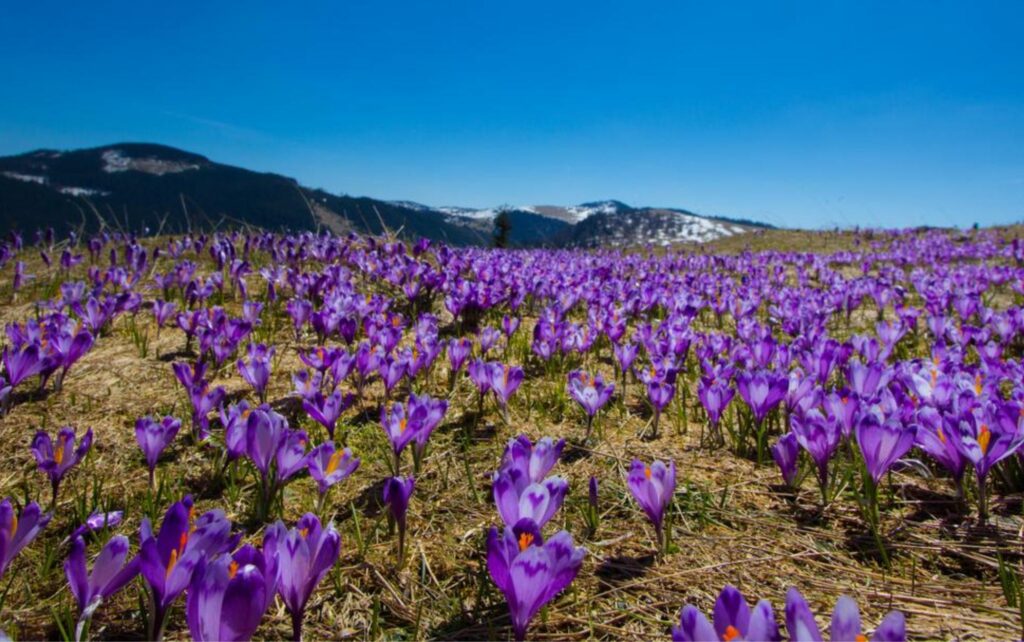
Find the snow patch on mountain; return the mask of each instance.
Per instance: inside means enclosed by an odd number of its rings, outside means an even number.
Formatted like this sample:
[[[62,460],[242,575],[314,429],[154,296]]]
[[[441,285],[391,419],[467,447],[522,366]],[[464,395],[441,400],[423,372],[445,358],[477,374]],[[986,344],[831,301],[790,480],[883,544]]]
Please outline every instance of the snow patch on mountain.
[[[104,162],[103,171],[110,173],[130,171],[137,171],[161,176],[165,174],[178,173],[191,170],[196,170],[200,169],[200,164],[180,161],[169,160],[151,157],[141,158],[135,158],[125,155],[120,149],[108,149],[101,154]]]
[[[24,174],[15,172],[5,171],[1,174],[8,178],[24,182],[29,182],[44,185],[48,183],[47,176]]]

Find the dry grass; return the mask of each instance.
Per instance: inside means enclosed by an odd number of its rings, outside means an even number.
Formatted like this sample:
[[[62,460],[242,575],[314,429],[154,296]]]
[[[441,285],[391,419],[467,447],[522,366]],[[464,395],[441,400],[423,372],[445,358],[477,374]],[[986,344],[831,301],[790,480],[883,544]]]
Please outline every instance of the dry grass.
[[[797,585],[820,615],[829,614],[838,594],[856,597],[866,623],[873,627],[890,608],[906,612],[911,636],[924,639],[1006,639],[1018,631],[1017,613],[1005,605],[995,574],[995,551],[1014,549],[1022,522],[1011,502],[999,507],[994,526],[980,530],[953,509],[954,497],[944,482],[896,473],[885,524],[896,560],[888,571],[874,558],[869,537],[850,498],[841,498],[820,515],[815,507],[817,494],[810,480],[795,500],[776,490],[778,472],[720,450],[699,449],[700,422],[693,389],[687,395],[689,425],[674,413],[655,442],[636,437],[650,419],[640,386],[633,382],[597,419],[602,439],[590,450],[571,444],[556,471],[566,475],[572,489],[558,520],[589,550],[578,580],[537,618],[530,632],[535,639],[664,639],[687,601],[708,612],[723,584],[733,583],[751,597],[771,599],[779,616],[787,587]],[[512,403],[508,426],[490,404],[478,421],[474,389],[463,379],[451,394],[451,409],[434,438],[410,506],[408,559],[402,571],[395,568],[395,538],[389,535],[379,501],[380,483],[387,475],[388,444],[377,422],[378,387],[368,389],[363,413],[350,409],[343,418],[352,428],[350,444],[364,463],[358,472],[333,491],[330,507],[343,539],[342,559],[315,594],[306,617],[308,639],[505,639],[509,636],[504,602],[486,574],[484,547],[485,530],[499,521],[490,497],[489,474],[497,466],[505,441],[519,433],[579,440],[584,428],[581,414],[564,395],[564,374],[528,376]],[[142,357],[129,339],[123,318],[70,373],[62,393],[20,402],[0,423],[0,494],[45,499],[49,491],[27,448],[35,430],[69,425],[96,430],[94,451],[65,483],[53,523],[15,562],[4,581],[10,583],[0,626],[23,639],[55,637],[54,613],[71,603],[60,566],[67,549],[60,542],[78,522],[78,503],[126,509],[126,521],[118,530],[135,541],[147,489],[145,467],[131,430],[137,416],[170,411],[187,422],[187,403],[169,365],[185,342],[179,330],[164,330],[156,340],[151,316],[138,317],[153,338],[148,356]],[[192,492],[200,510],[220,507],[255,540],[261,527],[250,520],[251,487],[233,495],[217,482],[214,454],[183,439],[185,428],[158,468],[171,497]],[[676,460],[681,486],[673,510],[673,550],[661,560],[653,555],[651,528],[626,491],[624,473],[631,458]],[[268,399],[318,441],[325,438],[289,397],[291,374],[301,367],[295,342],[289,324],[279,324],[278,355]],[[145,629],[139,614],[138,588],[134,586],[100,609],[91,627],[94,638],[139,638]],[[848,236],[779,232],[720,242],[715,249],[728,252],[727,242],[803,247],[812,242],[848,247]],[[286,488],[286,521],[292,522],[315,505],[315,485],[305,476]],[[601,527],[587,540],[580,513],[591,474],[601,480]],[[284,638],[291,632],[283,606],[277,605],[265,619],[257,637]],[[44,278],[18,304],[0,306],[0,321],[24,320],[32,315],[31,295],[41,295]],[[215,379],[235,400],[248,392],[232,366]],[[436,396],[446,394],[447,364],[442,355],[426,389]],[[172,614],[168,638],[188,639],[180,601]],[[524,363],[528,327],[521,329],[509,351],[512,363]],[[589,354],[584,367],[613,376],[605,348],[603,360]],[[475,432],[471,446],[463,451],[459,437],[466,426]],[[35,262],[29,272],[44,273]],[[0,302],[10,294],[0,287]]]

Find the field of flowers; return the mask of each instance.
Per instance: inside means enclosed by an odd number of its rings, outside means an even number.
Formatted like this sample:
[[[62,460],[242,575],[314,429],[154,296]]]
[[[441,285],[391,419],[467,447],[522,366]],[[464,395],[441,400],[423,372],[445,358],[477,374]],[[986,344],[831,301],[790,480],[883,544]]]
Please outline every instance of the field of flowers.
[[[5,325],[0,381],[0,639],[557,639],[798,640],[1007,639],[1021,635],[1024,463],[1024,247],[1012,229],[969,232],[917,231],[803,235],[794,248],[772,249],[772,232],[752,238],[762,250],[693,249],[622,252],[480,250],[370,238],[236,232],[157,239],[114,234],[58,241],[50,233],[0,242],[0,321]]]

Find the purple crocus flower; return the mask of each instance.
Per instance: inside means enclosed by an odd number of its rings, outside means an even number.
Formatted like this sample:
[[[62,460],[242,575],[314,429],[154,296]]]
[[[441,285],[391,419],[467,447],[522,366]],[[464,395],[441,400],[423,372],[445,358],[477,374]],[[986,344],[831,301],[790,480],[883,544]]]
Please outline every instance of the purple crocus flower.
[[[534,445],[526,435],[520,435],[507,443],[498,473],[508,473],[515,485],[516,492],[520,493],[530,484],[539,483],[543,480],[558,461],[565,445],[565,439],[560,439],[557,443],[550,437],[539,438]]]
[[[524,371],[519,367],[495,362],[489,364],[490,376],[490,385],[501,406],[505,409],[510,398],[518,388],[524,379],[525,375]]]
[[[894,417],[881,423],[874,413],[868,412],[856,426],[856,439],[869,474],[876,484],[898,459],[908,452],[914,446],[915,434],[914,428],[904,428]]]
[[[731,585],[726,585],[718,596],[713,611],[713,624],[693,605],[685,605],[680,616],[680,625],[672,627],[672,642],[741,642],[745,640],[751,641],[778,642],[781,638],[775,619],[773,610],[768,600],[760,600],[752,611],[740,591]]]
[[[789,432],[779,438],[775,445],[772,446],[771,451],[772,456],[779,468],[785,484],[791,488],[795,488],[796,477],[799,471],[799,443],[796,436],[791,432]]]
[[[329,489],[352,474],[360,465],[360,459],[354,457],[350,448],[337,449],[332,441],[327,441],[312,450],[309,455],[307,465],[310,475],[318,485],[318,490],[321,497],[325,496]]]
[[[355,396],[351,394],[343,395],[340,390],[336,390],[326,397],[317,391],[312,398],[303,401],[303,408],[312,419],[321,425],[327,430],[329,438],[333,440],[337,422],[343,412],[355,402]]]
[[[41,354],[38,346],[32,342],[17,348],[11,346],[4,348],[2,355],[8,385],[13,389],[29,378],[42,372],[46,366],[46,361]]]
[[[759,425],[763,422],[769,412],[779,405],[785,397],[788,390],[789,382],[788,378],[771,372],[762,370],[752,374],[748,372],[740,372],[736,378],[738,391],[740,395],[750,408],[754,416],[755,422]]]
[[[382,492],[383,502],[389,507],[389,512],[397,527],[399,536],[398,549],[398,555],[399,567],[403,563],[407,513],[410,499],[415,487],[415,479],[411,477],[396,476],[385,480]]]
[[[715,441],[721,443],[721,435],[719,427],[719,423],[725,410],[735,395],[735,390],[725,382],[715,377],[702,377],[697,390],[699,399],[707,414]]]
[[[457,339],[451,339],[447,345],[447,353],[453,375],[460,370],[472,351],[472,344],[467,338],[459,338]]]
[[[152,309],[155,320],[159,329],[163,327],[171,316],[176,312],[176,303],[160,300],[154,300]]]
[[[823,503],[827,504],[828,470],[828,462],[840,444],[841,430],[831,422],[826,420],[818,411],[811,411],[804,417],[793,415],[790,422],[792,432],[800,445],[804,449],[810,454],[817,467],[819,484],[823,495]]]
[[[272,601],[276,590],[278,569],[276,558],[268,563],[261,552],[247,544],[233,555],[222,555],[209,561],[202,559],[193,574],[189,587],[186,605],[186,618],[192,639],[198,642],[227,642],[246,641],[251,638]]]
[[[414,461],[417,472],[424,455],[431,434],[443,419],[447,411],[448,405],[447,400],[432,398],[428,395],[417,395],[413,392],[408,401],[408,412],[410,419],[415,424],[414,445]]]
[[[92,574],[88,572],[85,552],[86,548],[84,540],[80,537],[73,538],[69,555],[64,564],[65,574],[72,593],[78,605],[79,617],[76,629],[76,640],[80,639],[85,624],[104,600],[115,594],[139,574],[140,560],[137,556],[128,562],[129,542],[127,537],[120,535],[111,538],[103,547],[94,562]]]
[[[665,510],[671,501],[676,488],[676,470],[674,462],[670,460],[668,465],[660,461],[655,461],[649,466],[639,460],[634,459],[627,477],[627,484],[634,498],[647,515],[656,530],[658,549],[664,553],[666,543],[663,528]]]
[[[823,638],[808,604],[796,588],[792,586],[786,594],[785,620],[790,639],[794,642],[821,642]],[[835,642],[851,640],[868,640],[862,633],[859,612],[856,603],[849,597],[841,596],[837,602],[830,626],[830,639]],[[891,611],[883,620],[870,639],[874,642],[902,642],[906,641],[905,620],[903,614],[898,611]]]
[[[965,459],[973,465],[978,485],[979,517],[983,523],[987,518],[987,476],[992,467],[1019,450],[1024,444],[1024,413],[1011,403],[1001,408],[978,408],[971,412],[966,413],[960,418],[954,441],[954,445]]]
[[[59,485],[66,473],[81,461],[91,447],[93,439],[93,432],[91,428],[85,433],[76,447],[76,436],[73,428],[69,426],[59,430],[55,441],[44,431],[37,432],[33,440],[31,448],[36,459],[40,470],[50,477],[52,492],[52,503],[56,504]]]
[[[671,383],[665,378],[659,377],[650,377],[646,382],[647,393],[654,410],[652,438],[657,438],[659,422],[661,414],[671,401],[675,393],[675,385]]]
[[[40,507],[35,501],[26,505],[19,516],[9,496],[0,501],[0,579],[2,579],[11,562],[25,546],[35,539],[52,518],[52,513],[43,513]]]
[[[549,602],[570,584],[579,572],[586,552],[585,548],[575,546],[571,535],[565,531],[559,532],[545,542],[535,524],[528,522],[515,529],[507,527],[502,531],[492,527],[489,532],[487,542],[487,566],[492,579],[505,596],[508,604],[514,635],[517,641],[525,640],[527,630],[531,620],[542,607]]]
[[[620,371],[625,378],[625,373],[629,372],[638,354],[639,347],[636,343],[617,343],[613,345],[613,352]]]
[[[507,526],[514,526],[522,519],[531,519],[540,529],[552,518],[561,506],[568,490],[568,483],[564,478],[557,476],[550,477],[539,483],[532,483],[518,490],[515,475],[509,471],[495,473],[492,490],[495,502],[500,515]]]
[[[271,367],[271,362],[276,350],[263,344],[250,344],[248,348],[248,363],[240,358],[237,362],[238,370],[244,380],[252,387],[259,397],[261,403],[266,402],[266,388],[269,382]]]
[[[394,403],[390,409],[381,407],[381,423],[392,446],[396,475],[400,464],[400,455],[403,449],[415,439],[417,427],[407,410],[405,405],[401,403]]]
[[[264,555],[268,557],[276,556],[279,567],[277,590],[291,616],[293,628],[293,640],[300,641],[305,608],[316,587],[336,562],[340,554],[340,535],[331,523],[324,529],[316,515],[308,512],[300,519],[295,527],[289,530],[279,520],[268,529],[263,539]]]
[[[112,511],[110,512],[94,512],[65,539],[63,543],[66,543],[79,537],[84,537],[87,533],[95,531],[102,528],[112,528],[123,522],[123,511]]]
[[[957,448],[955,442],[958,438],[955,428],[950,427],[946,420],[934,408],[924,407],[917,412],[918,423],[915,428],[915,444],[939,463],[952,475],[959,493],[963,494],[962,481],[967,461]]]
[[[154,487],[156,466],[159,456],[174,439],[181,426],[180,420],[170,416],[166,416],[159,421],[148,415],[137,420],[135,426],[135,433],[137,441],[145,457],[149,472],[150,488]]]
[[[221,510],[212,510],[194,520],[192,497],[187,497],[169,508],[165,514],[159,534],[154,535],[149,519],[144,517],[140,528],[140,571],[150,590],[151,604],[149,640],[161,640],[168,609],[189,584],[193,573],[200,561],[225,552],[235,544],[230,534],[231,525]]]
[[[589,375],[581,371],[573,371],[568,376],[568,391],[571,397],[579,403],[587,415],[587,430],[585,438],[589,438],[594,416],[610,400],[615,388],[614,383],[606,383],[600,375]]]

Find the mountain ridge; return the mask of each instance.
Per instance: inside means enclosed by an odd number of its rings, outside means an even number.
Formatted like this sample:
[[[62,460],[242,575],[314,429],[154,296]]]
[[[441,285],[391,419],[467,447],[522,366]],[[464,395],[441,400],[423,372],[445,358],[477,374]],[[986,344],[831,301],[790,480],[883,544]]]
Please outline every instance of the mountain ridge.
[[[432,206],[415,202],[338,194],[302,185],[297,179],[272,172],[261,172],[216,162],[203,155],[159,143],[125,142],[95,147],[67,150],[42,148],[20,154],[0,157],[0,233],[54,227],[58,232],[105,227],[146,233],[169,232],[247,225],[278,231],[328,229],[336,234],[397,232],[405,238],[425,237],[458,246],[490,244],[497,215],[505,212],[512,224],[509,242],[516,247],[555,246],[599,247],[650,243],[699,242],[770,225],[702,216],[681,208],[634,207],[613,199],[570,205],[509,205],[480,209],[452,206]]]

